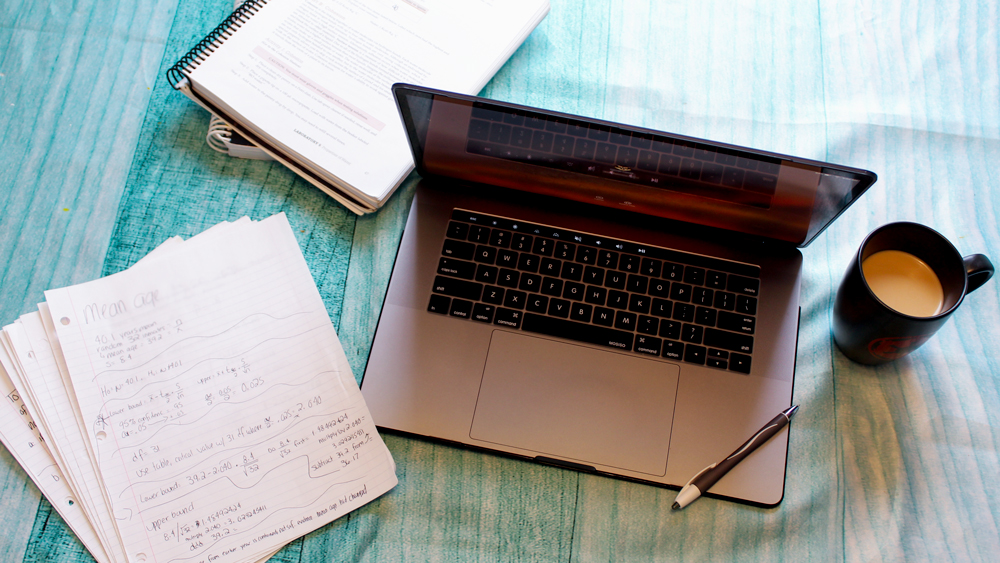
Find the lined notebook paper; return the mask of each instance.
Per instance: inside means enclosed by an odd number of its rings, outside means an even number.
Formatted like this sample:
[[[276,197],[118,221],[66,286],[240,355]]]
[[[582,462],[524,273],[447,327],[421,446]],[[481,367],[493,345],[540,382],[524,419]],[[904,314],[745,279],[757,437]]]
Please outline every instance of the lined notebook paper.
[[[244,220],[220,225],[186,241],[172,239],[128,270],[91,282],[46,292],[43,306],[4,329],[2,363],[10,388],[3,415],[4,441],[98,561],[255,561],[268,557],[283,545],[378,497],[396,485],[395,466],[371,419],[333,327],[284,214],[258,222]],[[61,488],[48,484],[45,472],[59,472]],[[7,418],[18,419],[18,433],[8,432]]]

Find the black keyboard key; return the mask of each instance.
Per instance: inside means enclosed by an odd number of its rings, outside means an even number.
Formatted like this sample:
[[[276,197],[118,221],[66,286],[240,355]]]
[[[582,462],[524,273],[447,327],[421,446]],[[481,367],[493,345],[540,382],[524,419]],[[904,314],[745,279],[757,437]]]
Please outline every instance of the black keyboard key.
[[[586,284],[599,286],[604,283],[605,270],[594,266],[586,266],[584,269],[583,280]]]
[[[558,277],[561,271],[561,261],[550,258],[542,258],[540,265],[540,273],[547,276]]]
[[[549,239],[538,237],[534,241],[532,252],[544,256],[552,256],[554,251],[555,241]]]
[[[628,310],[638,313],[650,313],[650,304],[651,298],[641,294],[631,294],[629,300]]]
[[[473,308],[472,315],[473,320],[486,323],[492,323],[496,307],[482,303],[476,303]]]
[[[518,260],[518,269],[526,272],[537,273],[539,270],[539,257],[526,253],[521,253]]]
[[[754,296],[758,295],[759,287],[759,279],[750,278],[736,275],[728,275],[727,290],[731,292]]]
[[[756,315],[757,309],[757,298],[740,295],[736,297],[736,310],[744,314],[751,315]]]
[[[734,311],[736,300],[736,294],[720,291],[715,292],[714,304],[715,308],[730,311]]]
[[[651,336],[641,335],[636,335],[634,350],[637,352],[658,356],[661,354],[662,340]]]
[[[670,297],[675,301],[679,301],[687,303],[691,301],[691,294],[692,288],[690,285],[679,283],[672,283],[671,288]]]
[[[586,292],[584,300],[588,303],[596,305],[604,305],[606,301],[607,291],[605,288],[596,286],[588,286]]]
[[[683,324],[681,331],[681,341],[697,344],[701,344],[704,333],[704,328],[700,326],[691,324]]]
[[[505,289],[495,286],[486,286],[483,291],[482,300],[495,305],[499,305],[503,303],[505,293]]]
[[[468,240],[471,242],[478,244],[487,244],[489,240],[491,228],[479,225],[470,225]]]
[[[580,246],[577,251],[576,256],[576,261],[586,264],[591,265],[596,263],[598,250],[596,248],[584,246]]]
[[[442,276],[436,276],[433,287],[433,292],[435,293],[476,301],[480,300],[483,290],[483,284]]]
[[[453,239],[464,240],[467,238],[469,231],[470,224],[454,221],[450,221],[447,229],[446,236]]]
[[[681,360],[683,357],[683,352],[684,346],[681,342],[667,340],[669,341],[663,341],[661,355],[662,357],[674,360]]]
[[[540,291],[542,280],[540,275],[528,273],[523,273],[521,276],[518,288],[524,291],[531,292],[536,292]]]
[[[673,320],[663,319],[660,324],[659,336],[673,340],[680,340],[681,330],[682,323]]]
[[[727,360],[724,359],[714,358],[710,356],[706,360],[706,366],[721,369],[727,369]]]
[[[682,265],[673,263],[664,263],[662,273],[662,277],[672,281],[681,281],[683,278],[683,272],[684,268]]]
[[[443,295],[431,294],[430,300],[427,311],[442,314],[448,314],[451,299]]]
[[[562,299],[558,299],[552,298],[549,303],[548,312],[549,315],[562,318],[568,318],[570,312],[571,304],[569,301]]]
[[[641,262],[641,268],[640,273],[646,276],[653,277],[657,277],[661,274],[662,263],[661,261],[649,258],[643,258]]]
[[[475,245],[471,243],[448,239],[446,239],[443,246],[442,253],[444,256],[464,260],[472,260],[475,253]]]
[[[706,278],[705,285],[714,289],[725,289],[727,278],[725,273],[709,270],[706,274]]]
[[[593,322],[596,324],[608,327],[614,326],[614,311],[605,307],[595,307],[593,317]]]
[[[514,290],[508,290],[505,295],[503,305],[506,307],[514,309],[524,309],[527,298],[527,294],[525,292]]]
[[[618,309],[627,309],[628,305],[629,297],[627,293],[615,290],[610,290],[608,293],[607,306]]]
[[[631,273],[638,273],[641,266],[641,257],[634,255],[626,254],[621,256],[619,263],[619,270]]]
[[[669,298],[669,292],[670,282],[662,279],[651,279],[648,290],[648,294],[658,297]]]
[[[499,270],[497,281],[499,285],[510,288],[517,288],[520,280],[520,273],[514,270],[504,268]]]
[[[668,318],[671,316],[672,310],[672,302],[662,299],[654,298],[651,302],[651,314],[659,317]]]
[[[438,273],[444,275],[452,276],[470,280],[474,277],[476,270],[476,266],[474,263],[450,258],[443,257],[439,259]]]
[[[449,311],[449,315],[468,319],[472,312],[473,302],[460,299],[453,299]]]
[[[527,311],[543,314],[547,313],[548,302],[549,298],[542,295],[529,295],[527,299],[526,308]]]
[[[695,306],[685,303],[674,303],[673,319],[691,323],[694,319]]]
[[[512,269],[517,267],[518,261],[518,253],[507,249],[498,249],[496,257],[495,264],[498,266]]]
[[[499,270],[497,267],[484,264],[479,264],[475,276],[475,280],[481,282],[491,284],[497,283],[497,279]]]
[[[496,309],[494,324],[511,327],[512,328],[520,328],[522,321],[522,312],[518,310],[507,309],[502,307]]]
[[[563,281],[556,278],[546,277],[542,279],[541,291],[542,293],[553,297],[559,297],[562,295]]]
[[[706,269],[689,266],[685,267],[684,282],[693,285],[704,285]]]
[[[593,306],[582,303],[575,303],[571,305],[570,319],[581,322],[590,322]]]
[[[606,269],[616,269],[618,264],[619,254],[615,252],[606,250],[600,250],[598,256],[598,260],[597,265]]]
[[[717,311],[716,310],[703,307],[697,307],[695,314],[695,322],[700,325],[707,326],[716,326]]]
[[[641,275],[629,274],[627,278],[626,290],[633,293],[639,293],[644,294],[648,290],[649,278]]]
[[[585,296],[585,287],[583,284],[571,281],[566,281],[564,284],[563,292],[562,296],[567,299],[578,301],[582,301]]]
[[[748,334],[754,334],[755,330],[755,318],[752,316],[721,311],[718,316],[718,328]]]
[[[553,255],[556,258],[562,260],[574,260],[575,252],[576,245],[566,242],[560,241],[556,243]]]
[[[612,271],[610,270],[606,273],[604,285],[610,288],[619,289],[625,289],[628,275],[618,271]]]
[[[637,322],[636,330],[640,333],[654,336],[658,334],[659,322],[657,318],[644,315],[639,315]]]
[[[496,261],[497,248],[483,245],[476,246],[474,261],[487,264],[492,264]]]
[[[745,354],[751,354],[753,350],[753,337],[748,335],[724,331],[713,328],[705,328],[704,343],[708,346]]]
[[[545,317],[529,313],[525,315],[523,330],[598,345],[606,346],[621,350],[631,351],[634,335],[630,333],[593,325],[584,324],[571,321]]]
[[[637,319],[637,315],[624,311],[617,311],[615,318],[615,328],[622,330],[626,330],[630,331],[635,329]]]
[[[562,263],[561,277],[568,280],[577,281],[582,280],[583,274],[584,266],[575,262],[566,261]]]
[[[686,362],[704,365],[706,358],[706,348],[702,346],[691,344],[686,344],[684,352],[684,361]]]
[[[692,291],[692,303],[707,307],[711,307],[713,303],[713,290],[701,287],[695,287]]]
[[[747,355],[734,353],[730,355],[729,364],[729,370],[747,374],[749,374],[751,370],[751,357]]]
[[[512,238],[510,248],[518,252],[530,252],[532,249],[533,236],[521,233],[515,233]]]
[[[509,248],[511,241],[511,232],[499,229],[493,229],[488,243],[492,246],[504,248]]]

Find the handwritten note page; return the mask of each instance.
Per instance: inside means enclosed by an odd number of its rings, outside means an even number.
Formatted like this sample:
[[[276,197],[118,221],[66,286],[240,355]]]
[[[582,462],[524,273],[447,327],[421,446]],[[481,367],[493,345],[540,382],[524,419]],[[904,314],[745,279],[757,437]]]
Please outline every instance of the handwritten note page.
[[[29,475],[34,482],[67,524],[99,563],[111,561],[95,531],[56,462],[48,449],[13,382],[4,366],[10,366],[12,362],[4,350],[0,348],[0,392],[3,396],[0,400],[0,439]]]
[[[61,468],[67,484],[73,492],[73,502],[83,510],[98,536],[110,559],[117,562],[126,560],[110,513],[101,491],[97,471],[85,442],[83,431],[74,415],[75,403],[62,378],[54,350],[46,335],[40,315],[36,313],[21,316],[18,322],[4,328],[5,338],[10,344],[11,355],[16,358],[19,372],[9,371],[27,409],[47,443],[52,460]],[[56,508],[68,502],[64,497],[53,497],[46,495]]]
[[[156,253],[123,272],[93,282],[46,292],[46,300],[103,489],[129,560],[166,561],[252,561],[376,498],[397,484],[391,456],[378,435],[284,214],[257,223],[231,224]]]

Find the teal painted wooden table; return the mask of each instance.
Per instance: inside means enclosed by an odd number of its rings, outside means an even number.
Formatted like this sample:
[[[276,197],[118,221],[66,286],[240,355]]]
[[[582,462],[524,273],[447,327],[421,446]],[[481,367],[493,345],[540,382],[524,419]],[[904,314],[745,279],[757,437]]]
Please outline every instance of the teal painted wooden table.
[[[866,233],[889,220],[916,220],[943,232],[966,254],[980,251],[1000,260],[1000,55],[997,0],[868,2],[852,0],[673,1],[553,0],[550,15],[484,90],[486,96],[872,169],[881,180],[806,251],[802,317],[794,401],[803,406],[791,428],[786,496],[779,508],[766,510],[704,498],[682,512],[669,511],[675,492],[389,436],[401,483],[389,495],[283,549],[276,560],[553,561],[720,560],[725,561],[995,561],[1000,553],[1000,287],[996,280],[974,293],[934,339],[908,358],[875,369],[854,365],[837,351],[830,336],[831,299],[849,260]],[[208,116],[165,84],[164,70],[223,17],[230,0],[50,0],[5,0],[0,6],[0,321],[7,323],[36,306],[44,289],[81,282],[127,267],[168,236],[193,234],[220,220],[287,213],[357,375],[363,369],[413,183],[411,179],[380,213],[358,219],[275,164],[235,160],[212,152],[203,142]],[[85,561],[90,559],[7,451],[0,448],[0,559],[7,561]]]

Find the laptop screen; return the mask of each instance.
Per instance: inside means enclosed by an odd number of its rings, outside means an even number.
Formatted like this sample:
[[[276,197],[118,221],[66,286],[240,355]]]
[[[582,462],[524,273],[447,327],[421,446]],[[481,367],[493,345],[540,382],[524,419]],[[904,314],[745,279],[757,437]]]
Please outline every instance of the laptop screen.
[[[871,172],[588,118],[417,87],[397,84],[393,88],[419,173],[522,190],[760,236],[806,246],[877,179]]]

